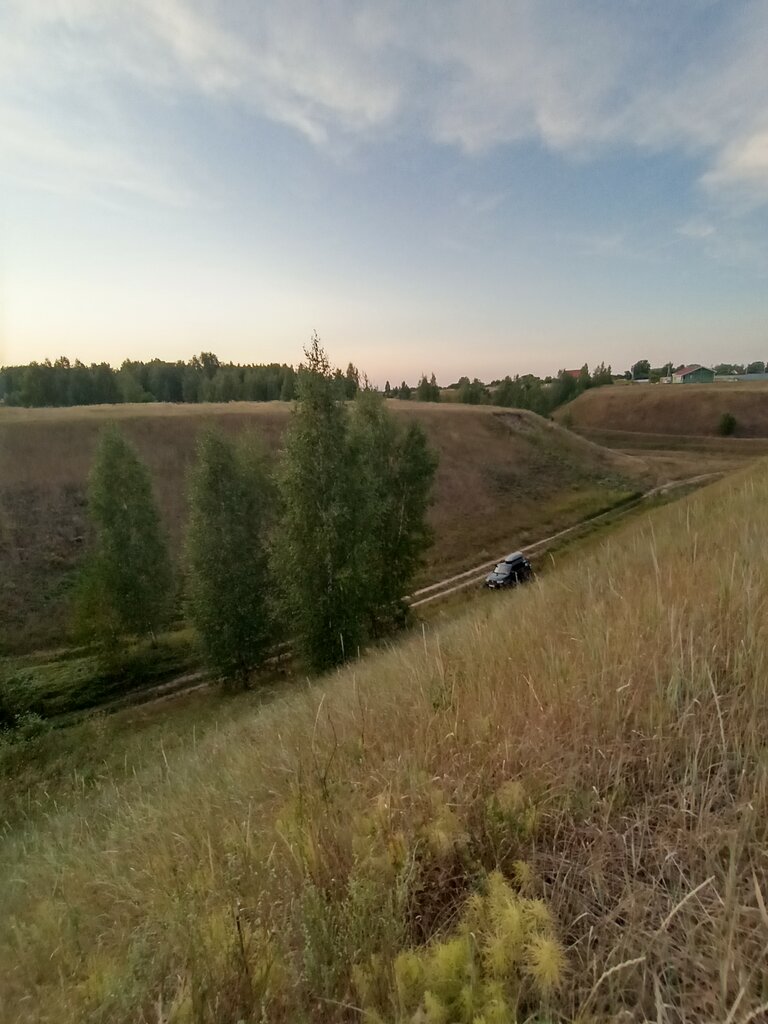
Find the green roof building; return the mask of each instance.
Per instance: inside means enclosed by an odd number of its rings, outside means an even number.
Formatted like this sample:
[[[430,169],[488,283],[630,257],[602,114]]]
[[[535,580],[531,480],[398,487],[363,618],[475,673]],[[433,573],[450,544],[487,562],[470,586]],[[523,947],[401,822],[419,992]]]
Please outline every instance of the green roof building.
[[[682,367],[674,371],[672,378],[672,383],[710,383],[714,382],[715,376],[715,371],[699,364],[690,364],[692,365]]]

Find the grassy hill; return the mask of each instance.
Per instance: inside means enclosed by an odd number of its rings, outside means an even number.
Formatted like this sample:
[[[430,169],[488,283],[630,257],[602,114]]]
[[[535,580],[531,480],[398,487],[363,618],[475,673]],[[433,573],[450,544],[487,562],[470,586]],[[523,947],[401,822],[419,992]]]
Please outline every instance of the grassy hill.
[[[284,403],[198,406],[149,405],[30,410],[0,408],[0,598],[5,612],[0,627],[0,652],[63,643],[69,630],[71,588],[87,539],[85,490],[99,431],[108,420],[118,420],[150,466],[166,527],[177,552],[185,519],[185,481],[199,429],[213,423],[230,432],[256,430],[269,450],[276,451],[290,412]],[[528,413],[454,405],[450,407],[395,402],[389,403],[396,415],[418,419],[441,457],[431,518],[437,539],[424,577],[430,580],[546,534],[609,506],[647,485],[652,474],[642,460],[607,451]]]
[[[728,382],[709,385],[685,385],[647,384],[617,385],[588,390],[556,412],[555,419],[578,430],[595,431],[620,431],[689,436],[717,436],[722,415],[730,412],[736,419],[735,437],[768,437],[768,384]]]
[[[478,1022],[580,1020],[752,1021],[765,1019],[768,879],[768,692],[768,554],[763,543],[768,471],[762,464],[622,529],[585,559],[525,590],[482,603],[451,625],[365,658],[344,671],[259,706],[253,696],[191,716],[183,712],[119,735],[113,719],[42,737],[2,763],[16,816],[0,832],[0,1019],[10,1022],[347,1022]]]

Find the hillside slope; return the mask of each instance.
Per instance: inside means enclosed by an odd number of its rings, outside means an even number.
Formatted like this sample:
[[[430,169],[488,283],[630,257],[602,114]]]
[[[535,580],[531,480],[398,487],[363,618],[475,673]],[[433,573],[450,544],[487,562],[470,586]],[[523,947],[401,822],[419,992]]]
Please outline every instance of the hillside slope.
[[[768,931],[768,762],[764,750],[768,727],[768,552],[762,543],[768,479],[765,464],[623,529],[585,560],[533,586],[491,602],[437,633],[420,635],[257,711],[197,733],[168,753],[160,737],[102,764],[87,762],[67,795],[31,792],[25,826],[0,840],[0,979],[6,1022],[254,1022],[450,1021],[579,1020],[762,1021]]]
[[[768,437],[768,384],[720,383],[711,385],[685,385],[649,384],[617,385],[589,390],[558,410],[554,417],[560,422],[579,430],[609,430],[692,436],[717,436],[722,415],[730,412],[736,419],[735,437]]]
[[[274,453],[290,413],[285,404],[234,404],[219,406],[121,406],[74,409],[0,410],[0,597],[5,613],[0,629],[0,650],[61,643],[67,632],[73,577],[87,541],[85,496],[86,482],[100,430],[108,420],[118,420],[150,466],[166,527],[177,552],[185,518],[185,481],[199,430],[212,423],[234,434],[252,428]],[[576,521],[647,485],[650,474],[642,461],[602,449],[530,413],[392,402],[393,413],[421,421],[440,458],[432,520],[436,537],[425,576],[472,564]]]

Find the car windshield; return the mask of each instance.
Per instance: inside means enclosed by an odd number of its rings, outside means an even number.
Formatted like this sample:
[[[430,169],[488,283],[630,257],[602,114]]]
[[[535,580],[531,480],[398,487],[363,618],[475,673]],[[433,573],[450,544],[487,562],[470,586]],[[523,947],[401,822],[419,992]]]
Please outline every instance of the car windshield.
[[[508,575],[512,570],[512,565],[507,562],[501,562],[497,564],[494,570],[494,574],[501,575]]]

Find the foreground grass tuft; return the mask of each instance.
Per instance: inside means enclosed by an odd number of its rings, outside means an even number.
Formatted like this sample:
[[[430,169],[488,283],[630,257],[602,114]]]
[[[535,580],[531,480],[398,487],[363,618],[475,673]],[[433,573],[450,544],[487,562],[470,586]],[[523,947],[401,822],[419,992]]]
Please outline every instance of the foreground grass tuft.
[[[98,780],[32,807],[8,828],[0,852],[0,1015],[7,1021],[172,1022],[300,1021],[471,1022],[638,1019],[754,1021],[766,999],[768,867],[768,555],[764,543],[768,471],[761,465],[621,530],[592,554],[519,593],[483,602],[454,624],[376,654],[315,685],[180,739],[148,733],[132,771],[107,758]]]

